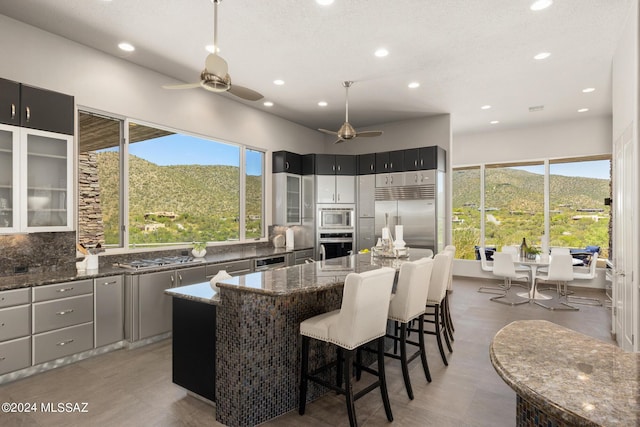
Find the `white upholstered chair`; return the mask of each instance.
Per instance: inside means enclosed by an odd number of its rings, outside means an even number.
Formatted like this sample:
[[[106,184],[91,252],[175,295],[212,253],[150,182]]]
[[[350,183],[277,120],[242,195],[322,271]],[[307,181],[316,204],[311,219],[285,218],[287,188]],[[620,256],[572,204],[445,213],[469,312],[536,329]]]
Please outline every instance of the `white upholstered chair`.
[[[410,400],[414,398],[409,375],[408,364],[420,355],[426,380],[431,383],[431,378],[427,362],[424,340],[424,321],[425,303],[430,285],[431,275],[433,267],[433,258],[423,258],[416,261],[403,263],[399,272],[395,295],[390,304],[388,318],[401,326],[395,329],[397,334],[387,336],[400,344],[400,354],[392,353],[384,353],[389,357],[400,360],[406,390]],[[419,342],[415,343],[407,340],[409,322],[418,319],[419,325],[418,333]],[[407,343],[417,346],[418,350],[409,356],[407,352]]]
[[[442,309],[446,295],[451,265],[451,253],[447,251],[443,251],[435,256],[429,289],[426,302],[425,322],[435,325],[433,330],[424,331],[424,333],[436,336],[440,354],[444,364],[448,365],[442,341],[443,336],[447,345],[449,352],[453,351],[446,328],[446,324],[447,320]]]
[[[524,298],[510,293],[510,289],[512,285],[512,280],[524,280],[529,281],[529,274],[517,272],[514,264],[514,260],[512,254],[503,252],[496,252],[493,256],[494,261],[493,268],[493,274],[504,279],[504,292],[498,296],[490,298],[490,300],[499,303],[509,305],[516,305],[529,302],[529,298]]]
[[[345,280],[341,308],[303,321],[300,325],[300,332],[302,336],[301,357],[301,372],[299,394],[299,413],[303,416],[306,406],[307,381],[312,380],[339,393],[345,395],[350,425],[357,426],[354,402],[372,389],[380,388],[386,415],[389,421],[393,420],[387,390],[384,367],[384,343],[392,289],[395,277],[395,269],[385,267],[380,269],[361,273],[349,273]],[[333,344],[338,347],[338,373],[344,373],[344,388],[341,387],[341,378],[337,379],[338,384],[333,384],[317,375],[335,366],[335,362],[309,372],[309,346],[311,338]],[[373,341],[377,343],[377,372],[367,368],[361,368],[377,375],[377,380],[370,386],[354,395],[352,386],[353,362],[357,348]]]

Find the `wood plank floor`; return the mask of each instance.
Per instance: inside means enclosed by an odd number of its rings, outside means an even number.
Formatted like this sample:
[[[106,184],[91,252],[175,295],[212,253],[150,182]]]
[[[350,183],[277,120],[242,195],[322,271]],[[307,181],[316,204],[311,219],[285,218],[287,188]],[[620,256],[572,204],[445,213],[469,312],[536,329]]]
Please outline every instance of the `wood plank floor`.
[[[387,376],[395,425],[404,427],[419,426],[513,426],[515,422],[515,394],[496,374],[489,360],[489,343],[498,330],[514,320],[529,319],[545,319],[608,342],[612,342],[610,335],[610,309],[581,305],[579,312],[552,312],[532,304],[512,307],[490,302],[489,295],[476,292],[479,286],[489,282],[455,278],[454,292],[450,294],[455,331],[454,352],[449,355],[449,366],[445,367],[440,359],[434,336],[427,337],[428,356],[433,382],[427,384],[419,361],[415,360],[409,368],[416,399],[410,401],[406,394],[398,361],[387,360]],[[120,350],[0,386],[0,402],[26,402],[38,404],[38,413],[0,414],[0,426],[217,426],[214,408],[186,394],[184,390],[171,382],[171,340],[165,341],[133,350]],[[268,426],[348,426],[344,397],[330,393],[307,405],[306,415],[302,416],[293,411],[264,424]],[[375,391],[356,402],[356,411],[361,426],[388,426],[379,393]],[[87,413],[44,413],[40,411],[40,403],[88,402]],[[605,298],[604,291],[579,289],[576,294]]]

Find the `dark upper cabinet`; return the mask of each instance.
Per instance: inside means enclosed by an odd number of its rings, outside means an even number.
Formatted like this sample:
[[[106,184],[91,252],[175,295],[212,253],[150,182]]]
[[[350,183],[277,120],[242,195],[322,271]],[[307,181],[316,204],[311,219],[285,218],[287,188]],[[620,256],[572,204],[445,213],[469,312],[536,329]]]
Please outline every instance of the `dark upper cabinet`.
[[[446,171],[446,151],[442,148],[438,146],[432,146],[428,147],[424,147],[419,149],[419,169],[424,170],[429,170],[436,169],[442,171]]]
[[[278,173],[283,172],[300,175],[302,174],[302,157],[298,154],[286,151],[277,151],[272,153],[272,173]]]
[[[15,125],[20,125],[20,84],[9,80],[0,79],[0,123]]]
[[[49,131],[63,134],[74,135],[74,98],[71,96],[48,90],[37,88],[22,84],[20,87],[20,126],[28,128]]]
[[[302,175],[314,175],[315,173],[315,154],[305,154],[307,155],[302,155]]]
[[[394,151],[379,153],[375,153],[375,161],[376,173],[396,172],[400,172],[404,170],[404,154],[403,150]]]
[[[356,175],[357,169],[356,156],[348,155],[315,154],[315,173],[318,175]]]
[[[420,149],[416,148],[414,149],[410,149],[404,150],[404,171],[413,171],[420,170]]]
[[[376,170],[375,153],[371,153],[367,154],[362,154],[357,156],[357,174],[360,175],[375,174]]]

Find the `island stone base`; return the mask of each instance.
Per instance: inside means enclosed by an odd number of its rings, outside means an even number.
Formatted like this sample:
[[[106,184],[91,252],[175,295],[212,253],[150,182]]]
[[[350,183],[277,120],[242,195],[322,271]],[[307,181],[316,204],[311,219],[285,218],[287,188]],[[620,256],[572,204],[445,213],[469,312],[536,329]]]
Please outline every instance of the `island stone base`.
[[[554,427],[565,427],[570,425],[553,417],[547,414],[541,409],[524,399],[519,395],[517,395],[517,427],[531,427],[535,426]]]

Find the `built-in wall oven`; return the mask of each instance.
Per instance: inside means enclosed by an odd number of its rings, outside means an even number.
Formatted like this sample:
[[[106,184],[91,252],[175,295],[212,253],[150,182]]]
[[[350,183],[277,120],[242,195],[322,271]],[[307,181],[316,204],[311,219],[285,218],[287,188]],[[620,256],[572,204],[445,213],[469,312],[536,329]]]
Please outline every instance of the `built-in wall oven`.
[[[351,255],[354,246],[355,236],[355,207],[352,205],[318,205],[317,249],[318,258],[322,260]]]

